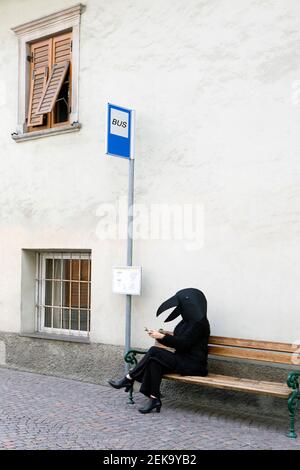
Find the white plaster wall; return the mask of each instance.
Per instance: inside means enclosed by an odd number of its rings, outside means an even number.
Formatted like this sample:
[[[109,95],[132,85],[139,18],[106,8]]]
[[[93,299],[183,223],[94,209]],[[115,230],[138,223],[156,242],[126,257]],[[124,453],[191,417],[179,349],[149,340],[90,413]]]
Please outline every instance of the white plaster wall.
[[[126,263],[125,241],[102,241],[97,238],[97,209],[102,202],[114,202],[127,191],[127,164],[124,160],[106,158],[104,152],[105,106],[108,101],[135,108],[137,113],[136,201],[140,203],[197,203],[203,205],[205,214],[205,243],[198,251],[188,250],[185,241],[138,240],[134,249],[134,263],[144,267],[143,296],[134,299],[132,318],[133,344],[143,346],[151,344],[144,335],[143,326],[162,326],[153,314],[160,302],[180,288],[194,286],[203,290],[207,295],[212,332],[219,335],[285,341],[293,341],[300,338],[299,290],[300,266],[300,198],[299,127],[300,105],[297,101],[297,82],[300,78],[300,4],[298,0],[163,0],[86,0],[87,9],[82,17],[80,61],[80,132],[17,144],[10,137],[16,126],[17,98],[17,41],[9,28],[75,4],[74,0],[0,0],[0,7],[0,208],[1,212],[0,330],[20,331],[21,248],[89,248],[93,251],[92,341],[123,345],[125,299],[111,293],[111,266]]]

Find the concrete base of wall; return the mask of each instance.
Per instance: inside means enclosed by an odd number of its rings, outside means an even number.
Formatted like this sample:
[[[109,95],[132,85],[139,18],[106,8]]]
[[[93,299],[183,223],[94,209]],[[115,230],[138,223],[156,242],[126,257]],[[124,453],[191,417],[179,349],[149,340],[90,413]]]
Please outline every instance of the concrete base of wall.
[[[109,378],[120,377],[124,374],[123,347],[93,343],[89,344],[25,337],[10,333],[0,333],[0,366],[83,381],[106,385]],[[180,401],[184,399],[186,404],[190,403],[198,406],[236,415],[271,416],[275,419],[284,420],[288,423],[287,401],[282,399],[237,392],[227,391],[184,384],[163,380],[162,393],[170,400]],[[221,360],[210,358],[209,363],[209,368],[211,372],[242,377],[285,382],[289,369],[285,368],[244,362]],[[138,383],[135,388],[138,392]]]

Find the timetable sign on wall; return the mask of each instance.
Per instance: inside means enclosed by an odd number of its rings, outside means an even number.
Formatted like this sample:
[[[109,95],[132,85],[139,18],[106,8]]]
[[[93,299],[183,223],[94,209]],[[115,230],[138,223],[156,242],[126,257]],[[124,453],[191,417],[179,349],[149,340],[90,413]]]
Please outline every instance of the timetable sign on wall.
[[[122,266],[120,267],[113,267],[112,285],[112,289],[113,293],[116,293],[130,295],[141,295],[141,290],[142,270],[141,266]]]

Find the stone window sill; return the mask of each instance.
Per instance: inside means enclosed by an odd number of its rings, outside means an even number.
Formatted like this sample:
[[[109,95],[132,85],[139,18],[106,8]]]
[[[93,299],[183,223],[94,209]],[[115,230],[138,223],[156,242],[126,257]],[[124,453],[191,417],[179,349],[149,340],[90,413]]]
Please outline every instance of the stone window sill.
[[[73,132],[77,132],[81,129],[81,124],[77,122],[75,122],[70,125],[41,130],[40,131],[36,131],[17,134],[19,133],[12,133],[11,135],[13,139],[16,142],[20,142],[33,140],[45,137],[56,135],[64,134]]]
[[[51,334],[47,333],[38,332],[34,333],[19,333],[19,336],[24,337],[34,338],[38,339],[55,340],[69,342],[74,342],[79,343],[90,344],[90,340],[89,337],[79,336]]]

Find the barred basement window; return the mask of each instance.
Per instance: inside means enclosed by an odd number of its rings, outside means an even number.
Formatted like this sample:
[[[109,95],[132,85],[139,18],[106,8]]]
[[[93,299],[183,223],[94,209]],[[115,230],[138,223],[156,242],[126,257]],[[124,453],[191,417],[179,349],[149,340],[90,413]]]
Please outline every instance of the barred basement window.
[[[52,252],[42,253],[37,254],[36,300],[37,320],[37,330],[43,332],[73,335],[79,335],[88,336],[90,329],[91,282],[91,257],[90,253],[64,253]]]

